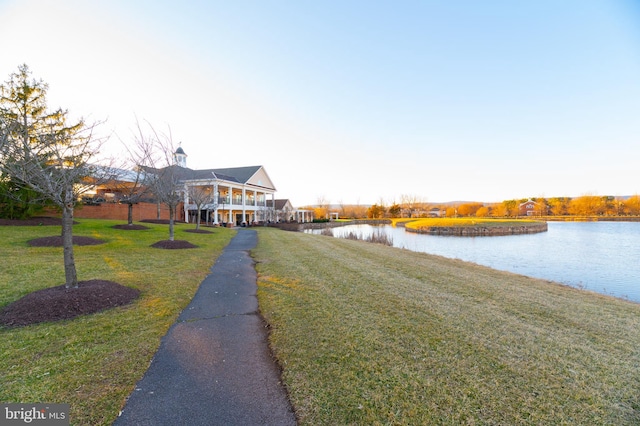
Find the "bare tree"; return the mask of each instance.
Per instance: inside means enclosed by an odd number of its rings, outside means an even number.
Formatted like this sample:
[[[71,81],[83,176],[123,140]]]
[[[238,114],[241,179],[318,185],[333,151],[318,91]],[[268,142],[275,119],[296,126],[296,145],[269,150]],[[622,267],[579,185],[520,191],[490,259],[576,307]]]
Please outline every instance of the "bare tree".
[[[46,99],[47,85],[42,82],[30,79],[30,71],[26,65],[21,65],[17,73],[11,75],[10,79],[2,89],[2,110],[0,128],[2,134],[0,138],[0,171],[26,187],[30,188],[44,200],[48,200],[62,210],[62,230],[65,282],[66,288],[77,288],[78,282],[73,249],[73,219],[74,207],[79,197],[109,175],[109,167],[99,167],[92,163],[104,141],[94,137],[93,132],[96,125],[87,125],[82,119],[71,125],[67,124],[67,111],[61,109],[51,112],[47,110]]]
[[[150,147],[149,155],[144,158],[148,165],[140,166],[146,174],[146,182],[149,186],[159,202],[166,205],[169,210],[169,241],[174,241],[174,233],[175,214],[176,208],[183,199],[183,195],[185,191],[183,180],[184,176],[184,172],[183,168],[175,164],[175,147],[172,140],[170,129],[165,133],[159,132],[149,124],[149,133],[145,135],[142,131],[140,134],[141,140]]]
[[[275,206],[260,205],[256,213],[256,217],[259,222],[261,221],[266,223],[269,222],[273,222],[275,217]]]
[[[324,195],[318,197],[317,202],[318,207],[316,211],[318,217],[328,218],[329,216],[329,212],[330,202],[328,198]]]
[[[419,206],[425,202],[422,198],[414,194],[403,194],[400,196],[401,202],[401,207],[406,213],[408,218],[414,217],[416,213]]]
[[[206,205],[211,204],[215,202],[215,195],[211,186],[190,186],[187,191],[190,202],[196,206],[196,229],[200,229],[201,215],[202,208]]]
[[[128,225],[133,225],[133,206],[143,200],[150,195],[153,178],[145,168],[153,165],[154,151],[155,146],[152,138],[146,137],[139,122],[136,118],[136,128],[133,137],[133,143],[123,143],[127,152],[124,163],[121,168],[117,171],[117,176],[110,184],[119,195],[119,202],[128,205]]]
[[[338,203],[340,211],[340,216],[342,217],[346,217],[346,208],[345,204],[342,199],[338,201]]]

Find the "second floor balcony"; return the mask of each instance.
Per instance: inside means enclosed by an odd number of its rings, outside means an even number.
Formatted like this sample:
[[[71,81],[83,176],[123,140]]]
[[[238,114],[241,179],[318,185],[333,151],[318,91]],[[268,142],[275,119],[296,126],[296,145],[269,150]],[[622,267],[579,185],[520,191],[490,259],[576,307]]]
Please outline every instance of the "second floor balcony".
[[[227,209],[231,208],[238,209],[243,207],[248,208],[263,209],[267,207],[266,201],[266,197],[246,197],[244,204],[241,194],[240,196],[226,197],[218,197],[217,202],[217,207],[215,202],[211,203],[207,203],[202,206],[202,209],[212,210],[216,208],[221,209]],[[187,209],[195,209],[196,205],[190,201],[187,205]]]

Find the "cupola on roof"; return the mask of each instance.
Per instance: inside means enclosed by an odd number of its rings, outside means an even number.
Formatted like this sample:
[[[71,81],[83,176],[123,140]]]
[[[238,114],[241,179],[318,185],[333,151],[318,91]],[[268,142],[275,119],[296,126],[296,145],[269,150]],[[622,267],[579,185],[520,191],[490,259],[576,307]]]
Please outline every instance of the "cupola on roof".
[[[187,156],[180,144],[174,154],[174,158],[175,164],[176,164],[181,167],[186,168],[187,166],[186,161],[187,163]]]

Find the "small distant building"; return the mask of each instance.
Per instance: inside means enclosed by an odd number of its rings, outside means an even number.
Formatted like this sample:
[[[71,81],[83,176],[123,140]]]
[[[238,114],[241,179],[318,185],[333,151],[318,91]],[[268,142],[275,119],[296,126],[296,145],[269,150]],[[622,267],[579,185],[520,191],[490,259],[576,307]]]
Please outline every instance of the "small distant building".
[[[285,222],[292,221],[293,219],[294,208],[289,199],[277,199],[273,200],[267,200],[267,207],[272,211],[273,217],[270,219],[275,222]]]
[[[445,216],[446,212],[438,207],[432,207],[428,212],[428,216],[431,217],[441,217]]]
[[[295,222],[304,223],[313,221],[313,211],[309,210],[295,209],[289,199],[277,199],[273,200],[267,200],[267,206],[273,214],[273,222]]]
[[[538,206],[538,203],[530,199],[529,200],[519,205],[519,215],[522,216],[532,216],[536,214],[536,210]]]

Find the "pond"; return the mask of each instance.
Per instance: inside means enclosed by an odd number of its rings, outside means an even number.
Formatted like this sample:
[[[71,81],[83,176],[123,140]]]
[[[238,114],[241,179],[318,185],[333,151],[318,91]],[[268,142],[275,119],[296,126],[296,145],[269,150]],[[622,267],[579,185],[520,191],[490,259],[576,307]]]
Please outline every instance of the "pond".
[[[383,232],[391,238],[395,247],[464,260],[497,269],[548,280],[640,302],[640,222],[548,222],[548,232],[525,235],[482,237],[459,237],[426,235],[407,232],[402,227],[362,225],[349,225],[332,229],[335,237],[342,237],[350,232],[354,232],[365,237],[375,232]],[[309,230],[305,232],[319,233],[319,230]]]

